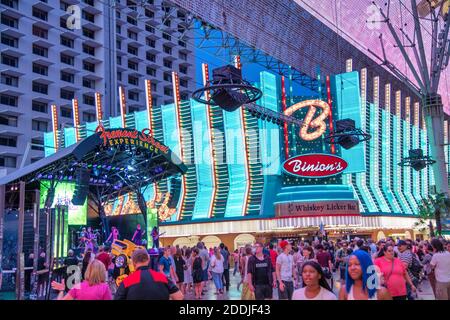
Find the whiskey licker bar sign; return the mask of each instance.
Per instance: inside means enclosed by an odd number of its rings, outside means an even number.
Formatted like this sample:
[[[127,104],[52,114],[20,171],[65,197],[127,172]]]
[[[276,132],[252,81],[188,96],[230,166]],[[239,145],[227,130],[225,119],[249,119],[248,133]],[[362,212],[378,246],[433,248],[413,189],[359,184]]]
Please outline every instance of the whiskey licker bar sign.
[[[291,175],[307,178],[324,178],[336,175],[342,173],[348,166],[347,162],[343,159],[334,155],[322,154],[305,154],[288,159],[283,164],[283,168],[285,172]]]
[[[338,215],[354,215],[359,216],[360,214],[359,205],[357,201],[347,200],[335,200],[337,201],[305,202],[299,202],[281,203],[276,205],[276,216],[281,217],[309,216]]]

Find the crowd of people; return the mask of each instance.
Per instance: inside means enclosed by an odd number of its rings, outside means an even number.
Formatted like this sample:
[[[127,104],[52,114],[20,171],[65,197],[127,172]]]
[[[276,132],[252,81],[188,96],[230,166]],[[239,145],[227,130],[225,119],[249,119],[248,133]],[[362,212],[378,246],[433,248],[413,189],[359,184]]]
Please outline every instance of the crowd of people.
[[[208,249],[202,241],[193,247],[168,246],[162,249],[162,253],[157,262],[157,271],[150,267],[150,256],[146,250],[136,250],[131,258],[135,271],[123,280],[119,287],[114,290],[111,284],[113,262],[108,248],[103,248],[95,255],[88,251],[85,255],[82,264],[83,281],[67,291],[64,282],[52,282],[52,288],[59,291],[58,299],[180,299],[192,297],[203,300],[211,280],[218,299],[230,289],[230,268],[231,276],[240,278],[237,287],[242,300],[260,300],[277,298],[283,300],[416,300],[420,284],[425,279],[429,281],[436,299],[441,300],[450,300],[450,242],[436,238],[429,241],[394,240],[390,238],[376,242],[370,240],[355,238],[352,240],[299,242],[293,243],[284,240],[277,243],[264,244],[260,242],[249,244],[231,253],[223,243],[216,247]],[[65,264],[77,264],[79,260],[69,254]]]

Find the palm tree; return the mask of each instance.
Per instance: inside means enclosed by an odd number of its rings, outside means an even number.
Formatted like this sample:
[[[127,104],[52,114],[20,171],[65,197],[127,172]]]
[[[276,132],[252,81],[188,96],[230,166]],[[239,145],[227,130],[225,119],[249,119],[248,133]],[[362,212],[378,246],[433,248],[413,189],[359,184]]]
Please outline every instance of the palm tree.
[[[447,214],[450,209],[450,203],[443,192],[435,195],[431,195],[427,198],[422,198],[422,203],[419,207],[419,214],[418,212],[419,220],[415,225],[415,226],[423,230],[423,226],[426,225],[425,220],[434,219],[436,220],[436,227],[438,235],[442,235],[442,216]],[[430,221],[430,234],[433,238],[434,234],[433,226]]]

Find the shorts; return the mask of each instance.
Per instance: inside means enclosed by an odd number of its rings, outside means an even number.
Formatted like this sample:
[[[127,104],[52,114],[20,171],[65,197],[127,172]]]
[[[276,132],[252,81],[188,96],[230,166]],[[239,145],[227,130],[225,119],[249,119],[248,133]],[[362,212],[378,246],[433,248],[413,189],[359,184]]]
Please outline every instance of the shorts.
[[[202,281],[208,281],[208,269],[206,269],[202,271]]]
[[[255,285],[255,299],[258,300],[272,299],[273,289],[271,285]]]

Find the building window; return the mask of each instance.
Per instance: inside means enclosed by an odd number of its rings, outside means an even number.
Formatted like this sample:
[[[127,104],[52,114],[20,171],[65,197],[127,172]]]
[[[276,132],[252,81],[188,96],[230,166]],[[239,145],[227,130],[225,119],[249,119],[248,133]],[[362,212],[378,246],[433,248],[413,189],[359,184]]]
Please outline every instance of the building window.
[[[128,99],[135,101],[139,101],[139,94],[138,92],[128,91]]]
[[[187,61],[187,54],[182,52],[179,52],[179,58],[183,60]]]
[[[62,63],[69,65],[74,66],[74,58],[75,57],[71,56],[61,53],[60,55],[60,59]]]
[[[1,83],[5,85],[11,86],[18,87],[18,82],[19,78],[17,76],[13,76],[8,74],[3,74],[2,72],[1,77]]]
[[[172,82],[172,77],[170,73],[164,73],[163,76],[163,78],[165,81]]]
[[[45,66],[35,63],[33,63],[33,73],[42,74],[40,75],[48,76],[48,68],[49,67]]]
[[[117,63],[118,65],[122,65],[122,57],[121,56],[117,56]]]
[[[164,45],[163,47],[163,51],[167,54],[172,54],[172,48],[168,46]]]
[[[68,29],[66,30],[71,30],[68,26],[67,21],[69,21],[65,18],[61,17],[60,20],[60,27],[63,28]]]
[[[16,166],[16,157],[6,156],[0,156],[0,167],[8,167],[15,168]],[[3,1],[2,2],[3,4]]]
[[[18,38],[12,37],[14,36],[7,35],[2,33],[1,36],[1,43],[8,46],[16,48],[18,48]]]
[[[89,88],[91,89],[95,89],[95,81],[91,79],[85,78],[83,78],[83,87]]]
[[[46,39],[48,38],[48,30],[44,29],[34,25],[32,29],[32,34],[35,36]]]
[[[156,69],[152,68],[148,66],[147,65],[146,71],[147,75],[154,76],[152,77],[156,77]]]
[[[119,19],[121,19],[121,14],[119,10],[116,10],[116,17]],[[119,4],[119,1],[118,2]]]
[[[91,39],[95,39],[95,32],[89,29],[83,27],[82,30],[83,35]]]
[[[95,72],[95,64],[91,63],[87,61],[83,61],[83,69],[87,71],[94,72]]]
[[[1,24],[14,28],[18,29],[18,19],[5,15],[7,14],[2,13],[1,16]]]
[[[156,60],[156,55],[149,52],[146,52],[146,59],[152,62],[155,62]]]
[[[127,16],[127,22],[133,25],[137,26],[137,20],[130,16]]]
[[[186,47],[186,42],[181,40],[179,40],[178,43],[179,46]]]
[[[0,104],[16,107],[18,106],[18,97],[9,95],[7,94],[0,94]]]
[[[179,68],[180,73],[187,74],[188,72],[188,68],[185,66],[180,65]]]
[[[44,57],[48,58],[48,48],[42,47],[38,45],[34,44],[33,43],[32,51],[33,49],[33,54],[35,54]]]
[[[153,39],[147,38],[146,41],[147,46],[151,46],[149,47],[155,48],[156,46],[156,41]]]
[[[168,68],[172,68],[172,61],[165,59],[163,61],[163,65]]]
[[[95,56],[95,48],[86,44],[84,44],[82,46],[83,48],[83,52],[92,56]]]
[[[116,25],[116,33],[121,34],[121,26],[120,25]]]
[[[137,33],[132,31],[128,30],[128,38],[133,39],[131,40],[136,40],[136,41],[138,40],[138,36]]]
[[[87,95],[83,95],[83,103],[87,105],[95,106],[95,98],[92,96]]]
[[[128,53],[132,54],[133,55],[138,56],[138,48],[134,47],[135,46],[128,45]]]
[[[35,92],[47,95],[48,93],[48,86],[49,85],[34,81],[33,80],[32,87],[32,91]]]
[[[138,78],[134,76],[129,75],[128,78],[128,83],[136,86],[139,86],[139,78]]]
[[[120,40],[116,40],[116,45],[117,49],[121,50],[122,46],[121,45],[122,42]]]
[[[60,9],[63,11],[67,11],[68,7],[70,6],[69,4],[62,1],[60,1]]]
[[[151,83],[151,90],[154,92],[158,91],[157,90],[157,84],[155,83]]]
[[[61,45],[71,48],[74,48],[74,40],[69,38],[67,38],[63,36],[62,35],[60,39]]]
[[[156,97],[153,97],[152,100],[152,105],[155,106],[156,106],[158,101]]]
[[[148,9],[145,9],[145,15],[146,17],[151,19],[154,18],[155,14],[154,12]]]
[[[60,89],[60,97],[63,99],[70,100],[74,99],[74,92],[69,90],[64,89]]]
[[[47,12],[42,10],[35,7],[33,7],[32,12],[33,17],[35,17],[42,20],[47,21],[48,19],[48,14]]]
[[[122,81],[122,72],[117,72],[117,77],[118,81]]]
[[[164,35],[162,35],[165,40],[171,41],[171,36],[169,34],[165,33],[162,34]]]
[[[185,94],[180,94],[180,99],[183,100],[189,100],[189,99],[188,95],[184,93]]]
[[[96,121],[96,115],[91,113],[85,112],[83,112],[83,114],[82,118],[84,122],[92,122]]]
[[[133,70],[138,71],[138,63],[129,60],[128,63],[128,68],[132,69]]]
[[[18,0],[1,0],[1,2],[2,4],[15,9],[18,9]]]
[[[0,136],[0,145],[10,147],[17,147],[17,137],[4,136]]]
[[[145,28],[147,32],[154,33],[155,33],[155,28],[152,26],[148,24],[146,24]]]
[[[0,125],[5,125],[15,127],[19,126],[18,125],[18,118],[17,116],[1,115],[0,116]]]
[[[31,149],[33,150],[44,151],[44,144],[42,140],[36,139],[32,139],[31,142]]]
[[[32,110],[37,112],[46,113],[48,112],[48,104],[40,101],[37,101],[33,100],[32,103]]]
[[[70,118],[72,118],[72,110],[68,108],[62,108],[64,107],[60,108],[60,111],[61,117]]]
[[[171,20],[167,19],[163,18],[164,23],[165,26],[170,27],[171,27]],[[165,19],[165,22],[164,20]]]
[[[71,83],[75,83],[74,82],[75,75],[74,74],[62,71],[61,70],[61,75],[60,79],[63,81]]]
[[[18,67],[18,58],[13,56],[12,56],[2,53],[1,56],[2,64],[4,64],[13,67]]]
[[[88,12],[84,10],[82,10],[82,18],[93,23],[95,22],[95,15]]]
[[[180,79],[180,86],[183,87],[187,88],[188,86],[188,80],[182,79]]]
[[[172,89],[168,87],[165,87],[164,90],[164,94],[167,96],[172,96],[173,94]]]
[[[48,130],[48,123],[46,121],[32,120],[32,130],[43,132],[47,132]]]
[[[83,0],[83,2],[91,6],[94,6],[94,0]]]

